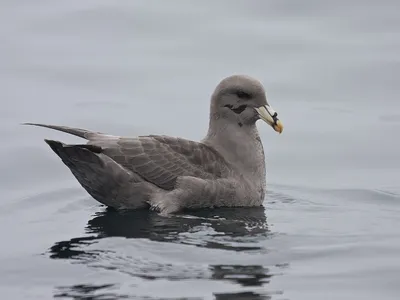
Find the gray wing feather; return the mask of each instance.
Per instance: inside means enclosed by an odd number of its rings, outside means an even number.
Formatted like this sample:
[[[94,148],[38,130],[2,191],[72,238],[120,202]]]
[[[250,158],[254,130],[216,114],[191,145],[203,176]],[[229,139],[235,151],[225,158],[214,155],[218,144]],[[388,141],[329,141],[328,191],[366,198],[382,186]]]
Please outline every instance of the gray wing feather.
[[[106,155],[125,168],[135,173],[145,180],[163,189],[170,190],[174,188],[176,181],[179,176],[191,176],[206,179],[214,179],[221,178],[222,174],[229,168],[223,157],[213,149],[204,144],[180,138],[153,135],[134,138],[130,138],[107,135],[99,132],[95,132],[84,129],[62,126],[32,123],[24,123],[24,125],[33,125],[53,129],[74,135],[89,140],[88,145],[96,146],[101,148],[100,152]]]
[[[21,125],[28,125],[42,127],[51,129],[56,130],[70,134],[89,140],[103,134],[99,132],[95,132],[91,131],[85,129],[75,128],[64,126],[53,125],[34,123],[24,123]]]
[[[228,168],[224,159],[216,151],[204,144],[179,138],[163,136],[144,136],[136,138],[126,138],[122,137],[113,139],[96,139],[88,143],[102,147],[102,153],[108,156],[127,169],[136,173],[144,179],[163,189],[170,190],[174,188],[176,181],[179,176],[192,176],[207,179],[213,179],[220,178],[225,170]]]

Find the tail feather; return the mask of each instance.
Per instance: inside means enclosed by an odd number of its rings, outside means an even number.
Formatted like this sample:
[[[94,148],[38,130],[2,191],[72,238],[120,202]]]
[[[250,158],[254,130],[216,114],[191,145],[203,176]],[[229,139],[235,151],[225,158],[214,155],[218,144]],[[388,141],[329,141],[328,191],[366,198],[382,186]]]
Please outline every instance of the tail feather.
[[[99,135],[103,135],[103,133],[90,131],[85,129],[75,128],[64,126],[51,125],[35,123],[24,123],[21,125],[29,125],[47,128],[51,129],[56,130],[70,134],[89,140]]]
[[[148,183],[144,182],[138,175],[127,170],[103,153],[101,147],[90,145],[67,145],[61,142],[52,140],[44,140],[61,159],[66,166],[67,166],[83,188],[95,199],[101,203],[117,209],[122,208],[142,208],[148,206],[147,202],[154,188]]]
[[[98,165],[104,167],[104,163],[97,154],[101,153],[102,149],[100,147],[92,145],[67,145],[58,141],[51,140],[45,139],[45,141],[50,147],[62,160],[65,164],[69,167],[73,166],[75,162],[84,162],[87,164],[93,163]]]

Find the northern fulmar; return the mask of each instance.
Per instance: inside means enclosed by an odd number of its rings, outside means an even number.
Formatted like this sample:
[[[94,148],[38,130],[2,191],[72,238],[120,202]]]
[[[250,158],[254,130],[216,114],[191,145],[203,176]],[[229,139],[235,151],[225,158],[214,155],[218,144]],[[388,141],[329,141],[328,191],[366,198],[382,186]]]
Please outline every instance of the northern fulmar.
[[[211,97],[210,106],[209,127],[206,136],[199,142],[176,137],[160,135],[152,135],[133,137],[122,137],[71,127],[31,123],[23,124],[39,126],[61,131],[88,140],[86,144],[66,144],[53,140],[44,140],[70,170],[80,184],[94,199],[107,206],[117,209],[134,209],[149,208],[158,210],[162,214],[168,214],[187,209],[222,207],[237,207],[262,206],[266,191],[266,168],[263,146],[256,125],[257,120],[262,119],[280,134],[284,128],[276,113],[268,103],[263,85],[256,79],[243,75],[234,75],[223,79],[216,87]]]

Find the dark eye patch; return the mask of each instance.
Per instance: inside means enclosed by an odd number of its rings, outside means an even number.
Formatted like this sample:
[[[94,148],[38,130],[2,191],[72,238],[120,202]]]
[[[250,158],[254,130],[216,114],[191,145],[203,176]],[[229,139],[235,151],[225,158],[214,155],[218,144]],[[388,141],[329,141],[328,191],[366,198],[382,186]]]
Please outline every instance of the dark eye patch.
[[[239,91],[236,91],[236,95],[241,99],[251,99],[252,97],[252,95],[248,93],[241,90],[237,90]]]
[[[227,107],[237,114],[239,114],[243,112],[247,107],[247,105],[240,105],[239,107],[235,108],[231,105],[227,104],[229,105],[225,105],[225,107]]]

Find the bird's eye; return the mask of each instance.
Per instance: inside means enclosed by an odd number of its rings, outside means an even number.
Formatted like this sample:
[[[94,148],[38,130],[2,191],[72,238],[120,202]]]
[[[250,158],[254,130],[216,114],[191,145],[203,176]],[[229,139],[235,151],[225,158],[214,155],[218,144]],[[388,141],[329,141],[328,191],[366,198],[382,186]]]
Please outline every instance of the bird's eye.
[[[236,107],[236,108],[231,105],[225,105],[225,107],[227,107],[237,114],[239,114],[243,112],[247,107],[247,105],[241,105],[238,107]]]
[[[250,99],[252,96],[248,93],[240,90],[236,92],[236,95],[241,99]]]

